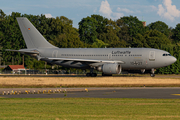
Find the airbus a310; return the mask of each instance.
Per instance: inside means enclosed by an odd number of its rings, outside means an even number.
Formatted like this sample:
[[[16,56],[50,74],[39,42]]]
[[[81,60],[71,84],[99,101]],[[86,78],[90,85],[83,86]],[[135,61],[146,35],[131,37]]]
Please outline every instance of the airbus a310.
[[[150,74],[153,78],[155,76],[154,72],[156,68],[164,67],[172,64],[176,62],[176,58],[172,56],[169,52],[157,49],[149,48],[59,48],[54,46],[47,41],[41,34],[31,23],[27,18],[23,17],[18,17],[17,20],[24,39],[27,47],[27,49],[13,50],[7,50],[9,51],[20,52],[20,53],[29,55],[35,57],[39,60],[45,61],[48,63],[52,64],[56,64],[62,66],[71,68],[90,69],[90,73],[87,73],[86,76],[90,76],[95,77],[98,75],[92,71],[97,70],[102,72],[102,76],[109,76],[113,74],[120,74],[122,70],[140,70],[145,73],[145,70],[150,70]]]

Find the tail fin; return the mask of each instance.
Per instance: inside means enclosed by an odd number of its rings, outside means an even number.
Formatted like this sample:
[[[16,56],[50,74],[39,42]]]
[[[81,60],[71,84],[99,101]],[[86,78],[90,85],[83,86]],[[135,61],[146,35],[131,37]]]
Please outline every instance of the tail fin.
[[[19,17],[17,18],[16,18],[18,22],[20,28],[25,41],[26,45],[28,49],[33,48],[58,48],[54,46],[47,41],[41,34],[32,24],[27,18],[23,17]]]

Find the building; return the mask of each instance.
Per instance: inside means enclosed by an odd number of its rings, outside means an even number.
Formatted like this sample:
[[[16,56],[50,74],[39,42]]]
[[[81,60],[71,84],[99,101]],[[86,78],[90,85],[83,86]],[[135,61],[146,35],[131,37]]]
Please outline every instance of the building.
[[[146,21],[142,21],[144,28],[146,25]]]
[[[19,74],[23,72],[24,74],[26,71],[26,70],[24,66],[22,65],[9,65],[3,70],[6,71],[11,71],[11,73],[16,74],[14,73],[19,73]]]

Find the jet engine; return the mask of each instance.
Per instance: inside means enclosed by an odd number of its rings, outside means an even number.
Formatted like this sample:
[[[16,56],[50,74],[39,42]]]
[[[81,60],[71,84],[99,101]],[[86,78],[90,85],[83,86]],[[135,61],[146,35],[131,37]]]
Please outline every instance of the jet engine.
[[[97,68],[97,70],[103,72],[105,74],[120,74],[122,69],[121,67],[122,66],[118,64],[114,64],[110,63],[112,64],[105,64]]]

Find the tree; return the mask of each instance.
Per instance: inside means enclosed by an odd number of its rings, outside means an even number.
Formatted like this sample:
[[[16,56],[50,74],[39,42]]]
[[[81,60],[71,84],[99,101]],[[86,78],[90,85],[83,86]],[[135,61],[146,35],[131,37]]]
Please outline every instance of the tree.
[[[161,21],[157,21],[157,22],[152,23],[147,26],[149,29],[150,30],[156,30],[164,34],[169,38],[171,37],[171,30],[166,23],[165,23]]]
[[[2,50],[1,41],[2,41],[4,37],[3,33],[1,29],[2,26],[0,24],[0,65],[1,67],[2,59]],[[0,23],[2,23],[2,19],[0,19]],[[2,11],[2,10],[1,9],[1,11]]]
[[[130,36],[129,31],[129,27],[123,23],[123,20],[119,19],[116,21],[117,26],[120,28],[120,31],[117,32],[117,36],[118,36],[120,40],[123,40],[127,42],[128,43],[132,43],[130,41],[132,40],[132,36]],[[131,45],[130,44],[130,46],[131,46]]]
[[[109,19],[105,28],[104,34],[104,38],[103,41],[108,44],[108,47],[116,48],[121,47],[126,47],[124,45],[124,41],[121,41],[117,35],[117,34],[120,30],[120,29],[116,24],[116,22],[110,19],[110,21]]]
[[[97,43],[97,39],[100,40],[106,44],[108,44],[107,48],[108,47],[126,47],[126,45],[127,45],[125,41],[120,39],[119,38],[117,35],[121,28],[117,26],[116,22],[110,19],[110,20],[107,19],[102,16],[98,15],[91,15],[91,17],[83,18],[79,24],[79,32],[81,41],[88,41],[84,43],[86,43],[91,45],[91,47],[98,47],[95,44]]]
[[[57,19],[55,22],[57,29],[59,29],[59,33],[56,35],[55,39],[49,41],[52,43],[52,44],[58,47],[63,48],[76,48],[83,47],[83,42],[81,41],[80,40],[79,36],[78,31],[75,27],[74,29],[72,25],[72,20],[70,20],[67,18],[63,16],[62,15],[59,19],[57,16],[56,20]]]
[[[105,43],[101,40],[97,39],[96,40],[92,45],[93,48],[104,48],[108,46],[109,45]]]
[[[134,36],[135,38],[136,34],[141,33],[139,34],[144,34],[146,30],[146,29],[143,25],[141,21],[139,21],[137,17],[130,16],[128,17],[125,16],[119,19],[123,21],[122,22],[120,25],[118,22],[119,27],[121,25],[123,27],[125,27],[125,25],[128,29],[128,33],[131,38],[130,41],[128,38],[129,41],[126,42],[131,43]],[[118,19],[117,21],[119,22]]]
[[[180,24],[177,24],[175,28],[175,29],[172,30],[173,34],[172,36],[173,42],[178,43],[176,42],[180,42]]]
[[[147,31],[144,35],[145,40],[146,38],[146,43],[150,46],[148,47],[155,48],[159,48],[157,49],[161,48],[162,45],[166,45],[171,44],[171,42],[167,37],[167,36],[160,32],[156,30],[149,30],[151,31]]]
[[[6,16],[6,15],[2,10],[1,8],[0,11],[0,21],[4,20]]]
[[[1,22],[0,27],[1,27],[0,32],[1,35],[0,35],[2,38],[1,37],[0,42],[3,47],[3,49],[18,49],[16,50],[23,48],[25,48],[25,44],[23,39],[22,36],[21,32],[20,32],[18,24],[16,20],[16,17],[20,17],[21,16],[20,13],[18,13],[12,12],[12,14],[8,16],[5,17],[3,21],[2,19],[0,22]],[[19,53],[4,51],[2,51],[3,61],[10,64],[20,64],[22,61],[22,55]]]
[[[0,43],[0,65],[1,67],[2,55],[2,47]]]
[[[2,23],[4,20],[6,15],[0,8],[0,40],[1,42],[3,40],[4,36],[2,30]],[[1,44],[3,43],[0,42],[0,65],[1,67],[2,59],[2,48]]]
[[[91,14],[91,18],[93,18],[97,21],[96,28],[96,32],[98,33],[97,36],[98,39],[102,39],[100,38],[101,34],[103,34],[105,31],[105,29],[108,23],[108,19],[102,16],[93,14],[92,16]]]
[[[141,41],[137,40],[136,37],[138,36],[136,36],[137,34],[141,34],[143,37],[143,35],[147,30],[147,28],[143,26],[143,25],[142,21],[139,21],[137,17],[130,16],[128,17],[129,16],[125,16],[117,20],[116,21],[117,26],[120,28],[120,31],[118,31],[117,35],[121,41],[125,41],[126,43],[126,47],[130,46],[133,47],[137,47],[142,46],[141,43]],[[138,35],[139,36],[141,35]],[[141,45],[138,45],[139,44]]]
[[[98,23],[94,18],[88,16],[88,17],[82,19],[79,23],[79,30],[80,40],[84,42],[85,43],[90,44],[92,45],[95,41],[97,38],[97,34],[96,27]]]
[[[149,46],[147,43],[147,42],[143,35],[142,35],[138,33],[135,37],[134,36],[131,44],[131,47],[137,47],[135,48],[139,47],[143,47],[148,48]]]

